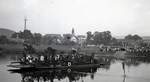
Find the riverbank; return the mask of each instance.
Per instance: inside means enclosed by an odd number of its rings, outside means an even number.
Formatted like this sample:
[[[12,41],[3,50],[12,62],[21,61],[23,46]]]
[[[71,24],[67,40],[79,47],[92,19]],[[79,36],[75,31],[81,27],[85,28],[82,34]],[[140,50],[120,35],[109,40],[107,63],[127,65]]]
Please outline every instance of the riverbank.
[[[70,52],[73,48],[76,49],[82,53],[86,54],[90,53],[88,54],[95,53],[103,53],[98,49],[100,48],[94,47],[81,47],[77,45],[37,45],[39,46],[35,45],[32,45],[32,46],[35,50],[37,52],[44,52],[44,49],[45,51],[48,47],[52,47],[52,48],[57,50],[60,51],[65,52],[63,53],[68,52]],[[0,44],[0,48],[2,49],[3,53],[9,53],[7,54],[11,53],[15,54],[23,52],[24,48],[25,47],[21,44]]]
[[[72,48],[73,48],[77,49],[79,54],[90,55],[95,54],[97,56],[105,56],[109,57],[107,56],[119,58],[120,57],[121,59],[125,57],[123,56],[128,57],[150,57],[149,53],[137,53],[131,52],[133,53],[126,51],[111,51],[113,50],[107,51],[101,51],[100,48],[96,47],[83,47],[68,45],[40,45],[36,46],[38,45],[33,45],[33,47],[37,53],[39,52],[43,52],[49,47],[51,47],[57,50],[57,53],[60,53],[61,52],[69,54],[71,52]],[[22,54],[24,50],[24,46],[21,44],[2,44],[1,43],[0,48],[2,48],[2,53],[7,54],[11,54],[9,55],[14,54]]]

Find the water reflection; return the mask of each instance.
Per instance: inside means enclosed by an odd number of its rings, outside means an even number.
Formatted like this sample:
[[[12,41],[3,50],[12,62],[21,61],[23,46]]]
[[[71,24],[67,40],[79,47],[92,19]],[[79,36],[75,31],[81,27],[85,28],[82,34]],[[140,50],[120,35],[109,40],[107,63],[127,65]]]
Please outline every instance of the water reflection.
[[[146,63],[144,64],[149,64],[150,62],[150,57],[140,57],[132,58],[134,57],[129,57],[125,59],[124,62],[126,65],[130,67],[131,66],[139,66],[141,64]]]
[[[47,81],[54,82],[54,79],[58,79],[60,81],[63,79],[68,78],[69,80],[69,82],[76,81],[80,79],[82,79],[82,81],[85,81],[81,78],[88,76],[90,76],[92,80],[93,78],[94,80],[94,75],[97,71],[98,68],[90,68],[86,69],[74,69],[58,70],[54,69],[48,70],[20,70],[22,69],[18,70],[20,69],[16,70],[18,69],[14,70],[8,70],[12,72],[10,73],[17,73],[21,74],[22,78],[22,81],[20,82],[36,82],[34,81],[38,82],[42,81],[46,82]]]
[[[86,77],[90,78],[90,81],[88,82],[97,82],[97,78],[100,81],[108,81],[105,79],[109,78],[112,79],[112,82],[113,81],[117,81],[112,78],[114,78],[117,76],[115,76],[116,74],[115,73],[119,72],[119,74],[121,74],[120,80],[122,81],[118,81],[116,82],[136,82],[137,79],[144,82],[148,82],[150,80],[148,79],[148,81],[143,78],[148,78],[149,73],[148,72],[150,71],[148,71],[150,67],[150,58],[148,57],[126,57],[123,59],[119,59],[112,57],[108,57],[102,56],[104,57],[98,57],[99,63],[103,63],[107,65],[96,68],[98,67],[93,68],[75,69],[71,69],[55,70],[57,69],[49,70],[9,70],[9,74],[11,71],[11,75],[14,75],[14,73],[20,74],[22,80],[19,82],[46,82],[46,81],[50,82],[54,82],[56,79],[59,82],[66,80],[67,80],[67,82],[77,81],[78,82],[86,82]],[[17,57],[15,56],[11,57],[11,56],[9,57],[5,57],[8,58],[14,59]],[[108,78],[104,79],[99,79],[106,76]],[[135,79],[134,81],[133,80],[129,81],[130,78]],[[129,72],[127,68],[128,68],[131,67]],[[135,70],[135,68],[138,69],[138,71]],[[137,72],[138,72],[138,74],[133,74]],[[103,70],[98,70],[100,69],[105,69]],[[117,70],[117,72],[113,72],[116,70]],[[139,70],[140,69],[145,69],[143,70]],[[99,76],[97,75],[101,75],[102,76]],[[116,63],[120,62],[119,63],[119,64]],[[107,70],[106,72],[104,71]],[[97,74],[100,73],[102,74]],[[6,82],[8,81],[3,81]],[[121,71],[120,69],[121,67]],[[109,82],[111,82],[110,80]],[[145,65],[146,64],[148,65]],[[107,72],[109,73],[106,73]],[[139,74],[141,75],[138,75]],[[111,78],[110,77],[111,75]]]
[[[150,62],[150,58],[148,57],[135,57],[137,58],[133,57],[128,57],[120,61],[122,62],[121,65],[122,63],[123,75],[123,82],[126,82],[126,76],[127,78],[126,69],[128,67],[137,67],[142,64],[149,64]],[[117,59],[116,61],[118,61]],[[144,72],[144,71],[143,70],[143,72]]]
[[[61,82],[61,80],[65,79],[67,78],[69,82],[81,80],[83,82],[84,82],[84,77],[90,76],[91,80],[94,79],[95,75],[95,74],[99,68],[100,70],[101,68],[106,70],[110,70],[110,66],[116,62],[121,61],[121,63],[122,67],[121,65],[123,76],[122,74],[123,78],[123,81],[121,82],[126,82],[126,76],[127,78],[126,69],[128,67],[133,66],[135,67],[141,64],[142,63],[149,63],[149,58],[127,58],[123,60],[119,60],[114,58],[108,57],[101,57],[100,59],[99,57],[99,62],[102,62],[107,64],[103,66],[102,66],[98,68],[99,67],[92,68],[76,69],[64,69],[58,70],[54,69],[48,70],[49,69],[45,70],[36,69],[38,70],[25,69],[27,70],[24,69],[8,70],[12,73],[19,73],[21,75],[22,79],[22,81],[20,82],[42,82],[40,81],[44,82],[48,81],[50,82],[54,82],[55,78],[56,79]]]

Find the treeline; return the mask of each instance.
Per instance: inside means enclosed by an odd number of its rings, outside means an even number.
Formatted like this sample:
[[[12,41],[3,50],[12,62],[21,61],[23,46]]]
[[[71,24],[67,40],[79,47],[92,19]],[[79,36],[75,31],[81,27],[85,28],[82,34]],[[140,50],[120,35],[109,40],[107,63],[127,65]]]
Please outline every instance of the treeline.
[[[89,31],[88,31],[86,35],[86,37],[85,41],[81,44],[86,45],[102,45],[119,46],[147,46],[147,43],[143,42],[142,36],[141,38],[139,35],[128,35],[123,38],[125,39],[116,39],[116,38],[112,36],[110,31],[106,31],[100,32],[97,31],[93,33]],[[43,44],[48,45],[55,44],[72,45],[77,44],[76,42],[72,41],[72,36],[68,35],[65,37],[63,37],[60,35],[55,34],[51,36],[42,36],[42,34],[38,33],[33,33],[29,30],[23,30],[25,31],[16,32],[13,34],[12,34],[11,38],[16,39],[21,39],[26,41],[31,44],[38,45]],[[16,41],[8,39],[6,36],[0,36],[0,44],[6,44],[4,43],[8,44],[11,43],[11,44],[15,44],[19,41],[15,40]]]
[[[125,46],[140,47],[148,47],[149,45],[149,43],[144,42],[143,38],[138,35],[134,34],[136,35],[130,35],[132,34],[125,36],[124,40],[122,42],[124,45]]]
[[[130,35],[132,34],[125,36],[125,40],[129,40],[136,41],[143,40],[141,39],[143,38],[138,35]]]
[[[13,41],[9,39],[4,35],[1,35],[0,38],[0,44],[17,44],[17,42],[15,41]]]
[[[14,33],[15,34],[12,34],[11,38],[17,38],[27,41],[28,43],[37,45],[41,44],[42,36],[40,33],[31,33],[31,31],[29,30],[24,30],[22,33],[22,31]]]
[[[22,39],[31,44],[36,45],[41,45],[39,44],[48,45],[54,44],[59,45],[61,44],[66,45],[73,45],[76,43],[73,41],[71,41],[71,36],[70,35],[65,37],[63,37],[59,34],[47,34],[43,36],[42,34],[38,33],[33,33],[29,30],[24,30],[23,32],[19,31],[21,32],[17,32],[11,35],[13,36],[10,38],[17,38]]]
[[[112,36],[110,31],[99,32],[97,31],[93,33],[89,31],[87,33],[86,44],[91,44],[98,45],[102,44],[105,45],[109,45],[115,43],[116,43],[117,39],[113,37]]]
[[[141,37],[138,35],[132,35],[130,34],[126,36],[122,39],[116,39],[114,36],[113,38],[110,31],[99,32],[97,31],[93,33],[89,31],[87,33],[87,36],[85,44],[88,45],[102,45],[111,46],[115,46],[130,47],[144,47],[148,46],[148,43],[145,43],[142,38],[143,37]]]

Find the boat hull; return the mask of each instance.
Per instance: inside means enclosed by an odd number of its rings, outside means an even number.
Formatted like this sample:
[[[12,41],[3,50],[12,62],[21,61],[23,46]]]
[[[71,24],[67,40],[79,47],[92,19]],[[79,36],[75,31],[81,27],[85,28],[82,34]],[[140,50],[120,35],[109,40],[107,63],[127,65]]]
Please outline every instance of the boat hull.
[[[70,69],[74,68],[72,69],[86,68],[97,67],[99,67],[105,64],[87,64],[85,65],[78,65],[64,66],[58,66],[60,65],[52,66],[40,66],[26,65],[8,65],[8,67],[18,68],[23,69],[65,69],[72,68]]]

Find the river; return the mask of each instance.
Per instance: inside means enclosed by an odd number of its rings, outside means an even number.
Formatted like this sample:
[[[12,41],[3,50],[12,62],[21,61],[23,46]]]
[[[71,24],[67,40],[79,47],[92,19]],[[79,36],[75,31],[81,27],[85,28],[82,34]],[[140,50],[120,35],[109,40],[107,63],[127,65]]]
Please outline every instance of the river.
[[[87,69],[83,69],[76,71],[71,70],[68,72],[61,70],[53,70],[35,71],[36,70],[30,71],[17,72],[7,71],[13,68],[7,67],[7,65],[11,62],[13,58],[10,56],[0,56],[0,82],[150,82],[150,58],[129,58],[125,60],[119,60],[111,58],[107,58],[108,65],[100,67],[101,68]]]

